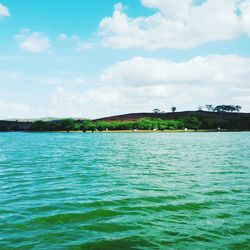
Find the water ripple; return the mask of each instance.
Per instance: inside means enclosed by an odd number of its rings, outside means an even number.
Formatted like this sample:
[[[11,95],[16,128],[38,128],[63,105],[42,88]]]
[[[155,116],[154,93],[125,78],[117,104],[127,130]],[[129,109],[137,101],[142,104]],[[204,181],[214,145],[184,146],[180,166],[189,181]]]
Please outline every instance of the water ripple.
[[[249,249],[250,207],[250,133],[240,133],[144,134],[132,134],[36,133],[1,133],[0,139],[0,249],[56,249],[94,249],[98,250],[139,249],[147,250],[152,249]]]

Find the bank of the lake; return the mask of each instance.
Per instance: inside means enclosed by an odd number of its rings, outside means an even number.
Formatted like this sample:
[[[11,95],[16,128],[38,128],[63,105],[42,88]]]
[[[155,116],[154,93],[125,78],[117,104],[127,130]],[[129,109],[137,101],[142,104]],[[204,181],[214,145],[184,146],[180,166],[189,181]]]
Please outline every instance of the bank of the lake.
[[[100,133],[104,134],[106,133],[110,134],[115,133],[113,134],[128,133],[136,134],[139,133],[153,134],[176,133],[222,133],[240,133],[250,132],[250,130],[165,130],[161,131],[159,130],[155,131],[149,130],[135,130],[137,131],[129,130],[109,130],[97,131],[99,130],[93,131],[84,131],[80,130],[68,131],[62,130],[64,131],[15,131],[1,132],[4,133],[36,133],[34,134],[45,133],[51,134],[56,133]]]
[[[47,120],[47,119],[24,121],[0,121],[0,132],[13,131],[33,131],[37,132],[48,131],[79,131],[77,130],[86,131],[128,131],[133,130],[148,131],[152,130],[169,131],[189,130],[202,131],[207,131],[228,130],[226,131],[250,130],[250,114],[248,113],[209,112],[200,111],[188,111],[184,112],[176,112],[160,114],[156,113],[136,113],[102,118],[93,120],[85,119],[74,119],[70,118],[64,119]]]

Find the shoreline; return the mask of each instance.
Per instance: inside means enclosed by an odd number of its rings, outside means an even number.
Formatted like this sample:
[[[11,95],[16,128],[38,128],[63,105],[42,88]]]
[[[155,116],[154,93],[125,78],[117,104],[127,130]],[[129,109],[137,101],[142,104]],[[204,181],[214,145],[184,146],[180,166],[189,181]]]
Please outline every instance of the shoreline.
[[[133,134],[140,133],[138,134],[145,133],[158,133],[156,134],[163,133],[206,133],[217,132],[215,133],[224,132],[250,132],[250,130],[222,130],[224,129],[218,130],[191,130],[191,129],[186,131],[184,130],[166,130],[162,131],[158,130],[157,131],[147,130],[139,130],[135,131],[131,130],[115,130],[95,131],[83,131],[79,130],[75,131],[12,131],[0,132],[1,133],[45,133],[85,133],[89,134],[96,133],[107,133],[105,134],[114,133],[135,133]]]
[[[198,133],[205,132],[209,133],[214,132],[249,132],[250,130],[191,130],[191,129],[186,131],[184,130],[166,130],[162,131],[158,130],[157,131],[147,130],[139,130],[135,131],[131,130],[117,130],[99,131],[85,131],[87,132],[79,131],[72,131],[66,132],[68,131],[63,131],[61,132],[70,133]]]

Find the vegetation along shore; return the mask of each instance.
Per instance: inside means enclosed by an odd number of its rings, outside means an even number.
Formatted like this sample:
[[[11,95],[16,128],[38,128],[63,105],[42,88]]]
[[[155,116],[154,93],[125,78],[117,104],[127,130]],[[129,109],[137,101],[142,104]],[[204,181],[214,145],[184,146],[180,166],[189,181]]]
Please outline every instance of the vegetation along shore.
[[[92,120],[86,119],[74,119],[70,118],[66,119],[43,120],[25,121],[0,121],[0,132],[17,131],[37,132],[54,131],[61,131],[104,132],[120,132],[135,132],[160,131],[165,132],[192,131],[240,131],[250,130],[250,113],[229,112],[199,111],[171,112],[171,113],[160,112],[155,110],[153,113],[136,113],[114,116]]]

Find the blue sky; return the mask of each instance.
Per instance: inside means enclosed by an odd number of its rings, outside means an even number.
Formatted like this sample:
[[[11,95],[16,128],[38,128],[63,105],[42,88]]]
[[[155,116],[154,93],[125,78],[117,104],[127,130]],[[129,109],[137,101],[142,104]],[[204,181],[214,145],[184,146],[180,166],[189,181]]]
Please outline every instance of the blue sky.
[[[120,1],[110,0],[62,0],[58,1],[44,0],[0,0],[0,119],[18,117],[22,118],[55,116],[60,117],[97,117],[122,113],[143,111],[148,112],[157,107],[168,112],[173,104],[180,110],[194,110],[207,104],[240,104],[245,112],[250,112],[250,85],[248,81],[250,74],[250,0],[212,0],[202,1],[182,0],[178,5],[172,0],[124,0]]]

